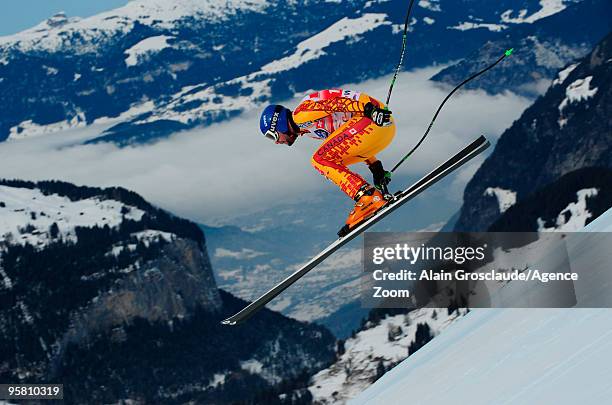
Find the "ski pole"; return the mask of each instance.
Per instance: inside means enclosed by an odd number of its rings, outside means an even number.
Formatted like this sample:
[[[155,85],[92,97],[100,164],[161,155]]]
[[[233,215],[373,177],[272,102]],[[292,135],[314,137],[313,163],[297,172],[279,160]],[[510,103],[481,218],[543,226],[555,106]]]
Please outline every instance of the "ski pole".
[[[405,53],[406,47],[406,42],[409,23],[410,16],[414,1],[414,0],[410,1],[405,21],[403,33],[402,45],[399,62],[396,69],[390,85],[387,98],[385,104],[385,109],[388,109],[389,104],[392,91],[399,72],[401,68],[403,61]]]
[[[424,134],[419,141],[390,171],[393,172],[420,146],[425,139],[429,133],[442,108],[447,101],[457,90],[467,83],[481,75],[494,67],[504,59],[512,55],[514,48],[509,48],[511,49],[506,50],[503,55],[494,62],[485,68],[474,74],[463,81],[458,85],[447,95],[439,106],[435,113]]]

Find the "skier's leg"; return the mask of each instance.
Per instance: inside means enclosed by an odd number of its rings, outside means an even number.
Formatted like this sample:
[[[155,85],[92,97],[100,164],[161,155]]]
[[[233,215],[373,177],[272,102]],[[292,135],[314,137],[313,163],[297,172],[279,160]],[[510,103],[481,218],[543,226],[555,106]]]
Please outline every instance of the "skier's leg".
[[[375,155],[389,145],[395,134],[395,127],[393,123],[386,127],[378,127],[369,119],[361,117],[355,117],[349,121],[329,136],[313,155],[311,163],[319,172],[341,188],[350,198],[354,198],[358,191],[368,184],[361,176],[349,170],[347,166],[360,162],[372,162],[376,161]]]

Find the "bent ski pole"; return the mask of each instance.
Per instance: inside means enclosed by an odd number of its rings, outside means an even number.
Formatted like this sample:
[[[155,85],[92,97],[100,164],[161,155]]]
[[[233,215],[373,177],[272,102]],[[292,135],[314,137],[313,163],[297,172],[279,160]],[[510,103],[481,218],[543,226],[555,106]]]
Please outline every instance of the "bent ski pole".
[[[504,54],[493,63],[476,73],[472,75],[463,81],[458,85],[447,95],[439,106],[435,113],[424,134],[418,142],[391,170],[393,173],[407,158],[413,154],[416,149],[420,146],[425,139],[429,133],[442,108],[451,96],[464,85],[474,79],[491,69],[501,62],[504,58],[511,56],[515,48],[510,48],[504,52]]]

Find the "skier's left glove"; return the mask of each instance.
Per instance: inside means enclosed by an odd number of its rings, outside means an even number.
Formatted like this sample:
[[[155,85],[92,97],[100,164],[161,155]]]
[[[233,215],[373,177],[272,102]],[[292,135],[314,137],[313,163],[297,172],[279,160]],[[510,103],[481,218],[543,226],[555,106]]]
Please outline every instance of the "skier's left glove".
[[[377,161],[368,166],[373,175],[374,186],[384,194],[390,194],[388,190],[387,186],[391,181],[391,172],[386,171],[383,167],[382,162],[377,160]]]
[[[369,102],[364,106],[364,116],[369,118],[378,126],[388,126],[391,122],[391,116],[392,112],[389,110],[381,108],[376,106],[373,103]]]

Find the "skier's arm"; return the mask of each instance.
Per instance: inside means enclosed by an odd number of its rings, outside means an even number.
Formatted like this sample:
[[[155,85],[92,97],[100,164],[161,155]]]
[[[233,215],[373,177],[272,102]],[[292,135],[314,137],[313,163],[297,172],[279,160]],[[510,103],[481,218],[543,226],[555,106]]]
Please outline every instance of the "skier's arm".
[[[315,100],[309,99],[304,100],[300,105],[298,109],[300,110],[313,111],[325,112],[327,115],[339,112],[342,113],[351,113],[364,114],[365,110],[365,106],[369,103],[379,106],[381,103],[365,94],[361,94],[358,100],[353,99],[340,96],[331,98]]]
[[[303,100],[294,112],[294,118],[301,120],[308,121],[320,119],[335,113],[347,113],[364,116],[370,118],[376,125],[383,126],[388,125],[391,120],[391,111],[385,110],[381,102],[362,92],[357,99],[340,96],[325,98],[307,98]]]
[[[304,101],[312,103],[305,108],[311,111],[319,111],[323,112],[327,115],[337,112],[359,114],[369,118],[378,126],[384,126],[389,124],[391,120],[391,111],[384,109],[381,102],[365,94],[361,94],[358,100],[344,97],[336,97],[319,101],[310,100]]]

